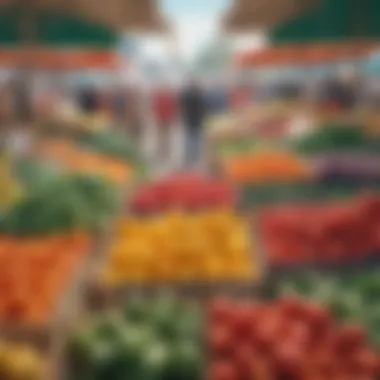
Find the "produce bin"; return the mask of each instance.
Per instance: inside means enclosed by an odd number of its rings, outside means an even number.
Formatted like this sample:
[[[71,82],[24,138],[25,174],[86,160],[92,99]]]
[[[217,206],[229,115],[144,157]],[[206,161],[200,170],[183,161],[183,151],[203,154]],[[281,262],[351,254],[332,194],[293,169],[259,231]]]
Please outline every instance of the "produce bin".
[[[266,205],[299,202],[305,203],[310,202],[337,200],[351,197],[361,193],[369,192],[378,192],[380,189],[380,183],[376,182],[368,183],[357,181],[338,181],[327,183],[313,181],[311,182],[285,183],[254,185],[247,185],[241,186],[239,200],[240,198],[239,210],[250,210],[254,208],[268,206]]]
[[[96,266],[94,266],[92,276],[93,282],[89,284],[87,298],[89,302],[89,309],[97,311],[100,310],[106,310],[121,304],[125,298],[133,294],[140,294],[143,296],[153,296],[161,293],[167,291],[173,292],[182,297],[199,300],[206,300],[211,298],[218,294],[229,294],[233,296],[252,296],[256,294],[262,277],[265,273],[266,268],[258,252],[253,251],[253,244],[251,235],[247,224],[247,236],[250,240],[251,262],[250,278],[227,280],[223,281],[219,279],[201,280],[197,281],[193,280],[178,280],[170,282],[153,281],[149,283],[135,283],[127,281],[124,285],[112,286],[106,285],[102,279],[105,266],[108,260],[108,256],[106,255],[98,261]]]
[[[94,258],[98,253],[101,237],[93,239],[91,251],[84,254],[77,264],[73,277],[67,279],[67,284],[64,291],[57,300],[53,313],[45,322],[37,324],[27,324],[9,321],[4,321],[0,322],[0,337],[8,342],[13,342],[26,343],[43,353],[46,359],[48,373],[46,380],[53,379],[65,379],[61,375],[64,369],[61,367],[63,354],[68,333],[83,314],[85,305],[83,297],[83,291],[85,284],[88,279],[89,269]]]
[[[293,203],[265,207],[258,211],[250,218],[253,234],[258,237],[254,240],[255,249],[265,261],[269,278],[274,278],[300,271],[314,269],[322,273],[326,272],[366,270],[370,269],[380,264],[380,248],[377,240],[376,223],[372,223],[378,216],[377,204],[379,195],[360,196],[337,201],[327,201],[307,203]]]
[[[239,202],[238,198],[239,194],[238,187],[225,181],[217,175],[209,174],[181,173],[175,173],[170,176],[136,184],[125,201],[126,214],[135,217],[140,217],[159,216],[166,212],[175,211],[194,213],[199,212],[211,211],[221,209],[236,209]]]
[[[364,269],[358,268],[347,271],[344,266],[334,272],[328,271],[321,272],[319,269],[306,269],[287,274],[277,278],[269,277],[266,279],[264,289],[262,296],[267,299],[275,299],[279,297],[300,297],[310,301],[314,301],[327,306],[340,321],[347,322],[359,323],[367,328],[369,337],[373,344],[380,349],[380,313],[377,303],[378,295],[380,291],[380,269],[372,266]]]
[[[177,297],[172,292],[159,294],[153,297],[137,295],[125,298],[119,307],[97,313],[80,324],[70,337],[66,349],[65,361],[68,372],[68,378],[72,380],[80,380],[87,376],[101,380],[127,377],[132,380],[139,380],[143,378],[200,379],[206,373],[204,349],[204,318],[202,305],[198,302]],[[112,349],[104,351],[107,347]]]
[[[233,300],[215,300],[209,308],[207,330],[207,344],[210,362],[207,373],[208,378],[223,378],[224,373],[229,375],[225,378],[245,379],[248,372],[253,378],[261,379],[268,378],[313,378],[315,373],[318,378],[329,378],[328,374],[333,374],[331,378],[340,378],[351,377],[352,373],[365,375],[372,379],[378,378],[378,348],[371,340],[372,330],[366,331],[367,324],[359,324],[353,319],[342,320],[320,300],[316,302],[289,296],[270,300],[247,300],[240,302]]]

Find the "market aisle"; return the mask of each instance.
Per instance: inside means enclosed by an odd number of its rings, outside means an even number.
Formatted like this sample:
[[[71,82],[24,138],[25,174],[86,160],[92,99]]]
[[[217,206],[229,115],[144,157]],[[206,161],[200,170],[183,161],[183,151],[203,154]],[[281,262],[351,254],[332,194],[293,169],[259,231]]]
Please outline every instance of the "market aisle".
[[[152,167],[154,172],[158,175],[165,175],[181,168],[183,161],[183,157],[184,135],[182,125],[176,125],[171,128],[169,150],[167,159],[161,161],[158,157],[159,146],[158,145],[158,131],[157,126],[153,120],[149,120],[145,125],[143,135],[142,148]]]

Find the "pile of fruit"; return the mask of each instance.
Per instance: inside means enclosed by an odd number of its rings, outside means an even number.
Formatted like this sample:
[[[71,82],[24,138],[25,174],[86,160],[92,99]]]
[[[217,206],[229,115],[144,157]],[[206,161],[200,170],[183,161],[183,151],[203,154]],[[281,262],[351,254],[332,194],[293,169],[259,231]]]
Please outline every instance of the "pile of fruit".
[[[201,378],[202,360],[200,345],[201,321],[200,312],[196,306],[189,304],[182,304],[167,296],[153,300],[134,299],[129,301],[123,311],[102,316],[87,323],[85,327],[77,332],[71,341],[69,349],[70,353],[70,371],[72,380],[93,379],[104,380],[113,379],[149,380],[162,379],[173,380],[177,379],[192,380]]]
[[[252,153],[245,155],[229,158],[222,162],[222,169],[225,176],[234,183],[251,183],[260,184],[268,182],[295,182],[309,179],[311,176],[310,170],[300,157],[292,153],[284,151],[262,151]]]
[[[375,346],[380,348],[380,314],[377,302],[380,291],[380,274],[378,270],[373,270],[360,273],[320,274],[308,271],[295,274],[289,278],[277,282],[273,290],[275,296],[295,296],[314,301],[327,306],[331,311],[335,317],[344,322],[355,321],[366,327],[370,333],[369,337]]]
[[[99,228],[107,224],[117,208],[119,200],[117,189],[114,185],[101,178],[77,174],[64,174],[32,162],[25,162],[19,164],[18,173],[23,191],[23,196],[3,213],[0,216],[0,233],[14,235],[31,235],[64,232],[70,232],[74,230],[91,230]]]
[[[207,379],[213,380],[242,379],[295,379],[375,379],[380,374],[379,357],[368,341],[366,333],[361,326],[354,324],[339,324],[326,308],[313,303],[285,297],[272,303],[243,303],[221,300],[214,301],[210,306],[208,318],[208,344],[211,357],[211,361]]]
[[[43,379],[45,370],[44,365],[44,360],[40,353],[28,345],[24,345],[0,341],[0,378],[3,380],[39,380]]]
[[[115,286],[134,283],[140,284],[203,281],[242,281],[254,278],[257,274],[254,267],[249,237],[247,233],[244,219],[237,216],[232,212],[224,211],[209,211],[201,213],[191,214],[173,212],[160,216],[143,219],[136,218],[122,221],[112,244],[104,273],[104,280],[108,285]]]
[[[46,160],[52,161],[66,169],[72,172],[96,175],[106,178],[120,184],[124,183],[133,176],[133,167],[124,161],[114,158],[107,157],[97,153],[79,147],[75,144],[64,140],[46,140],[40,145],[38,152],[40,158]]]
[[[84,234],[73,234],[71,235],[60,235],[37,238],[22,239],[6,237],[0,237],[0,321],[31,325],[45,323],[54,310],[61,295],[83,260],[84,256],[89,252],[91,242],[88,236]]]
[[[233,207],[235,199],[234,192],[231,186],[220,180],[198,174],[188,173],[174,175],[159,181],[145,185],[135,194],[131,201],[131,205],[132,211],[138,214],[153,213],[171,209],[200,210],[217,207]]]
[[[356,197],[348,201],[334,203],[310,204],[278,206],[262,211],[259,220],[259,226],[263,246],[272,264],[289,264],[303,262],[347,262],[360,260],[379,251],[380,247],[380,196],[368,196]]]

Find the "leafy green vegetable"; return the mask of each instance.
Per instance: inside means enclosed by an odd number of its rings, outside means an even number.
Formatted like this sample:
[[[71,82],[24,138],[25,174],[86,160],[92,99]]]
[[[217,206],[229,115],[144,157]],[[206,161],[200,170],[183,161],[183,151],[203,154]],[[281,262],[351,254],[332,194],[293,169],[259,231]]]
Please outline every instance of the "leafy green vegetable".
[[[311,153],[331,152],[342,151],[359,151],[363,150],[367,151],[380,152],[380,141],[373,140],[367,136],[363,127],[359,125],[333,124],[329,125],[324,125],[319,127],[314,131],[312,133],[297,140],[293,144],[294,148],[300,152],[308,154]]]
[[[88,324],[74,336],[69,344],[69,351],[71,355],[70,366],[70,372],[74,379],[88,378],[89,374],[98,380],[120,379],[141,380],[172,380],[176,379],[191,380],[199,378],[202,366],[200,334],[202,330],[199,309],[192,305],[181,305],[171,296],[164,296],[152,300],[136,297],[132,299],[122,311],[97,317],[94,322]],[[94,362],[93,357],[99,358],[99,363]]]
[[[135,141],[125,132],[112,130],[103,131],[89,134],[83,137],[82,142],[84,145],[100,153],[135,163],[138,165],[143,165],[143,160],[141,154]]]
[[[120,201],[116,187],[105,179],[98,177],[79,174],[65,174],[49,166],[31,161],[30,163],[22,162],[18,167],[18,175],[23,187],[24,196],[16,204],[1,215],[0,220],[0,231],[13,235],[31,235],[70,231],[77,229],[96,229],[105,225],[116,211]]]

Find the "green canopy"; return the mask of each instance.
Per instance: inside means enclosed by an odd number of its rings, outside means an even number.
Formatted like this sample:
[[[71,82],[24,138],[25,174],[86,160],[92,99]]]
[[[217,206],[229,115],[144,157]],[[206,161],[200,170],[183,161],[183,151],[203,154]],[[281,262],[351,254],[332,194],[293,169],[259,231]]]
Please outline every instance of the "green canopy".
[[[270,40],[275,43],[300,43],[338,41],[342,41],[354,38],[372,39],[380,37],[380,1],[376,0],[324,0],[307,13],[300,16],[295,19],[286,22],[271,31],[270,36]]]
[[[39,44],[49,46],[66,46],[75,47],[82,46],[100,48],[112,47],[118,42],[118,34],[102,26],[67,15],[49,11],[40,11],[36,18],[36,27]],[[8,8],[0,12],[0,46],[5,47],[17,47],[23,42],[19,26],[22,15],[20,10],[16,8]]]

